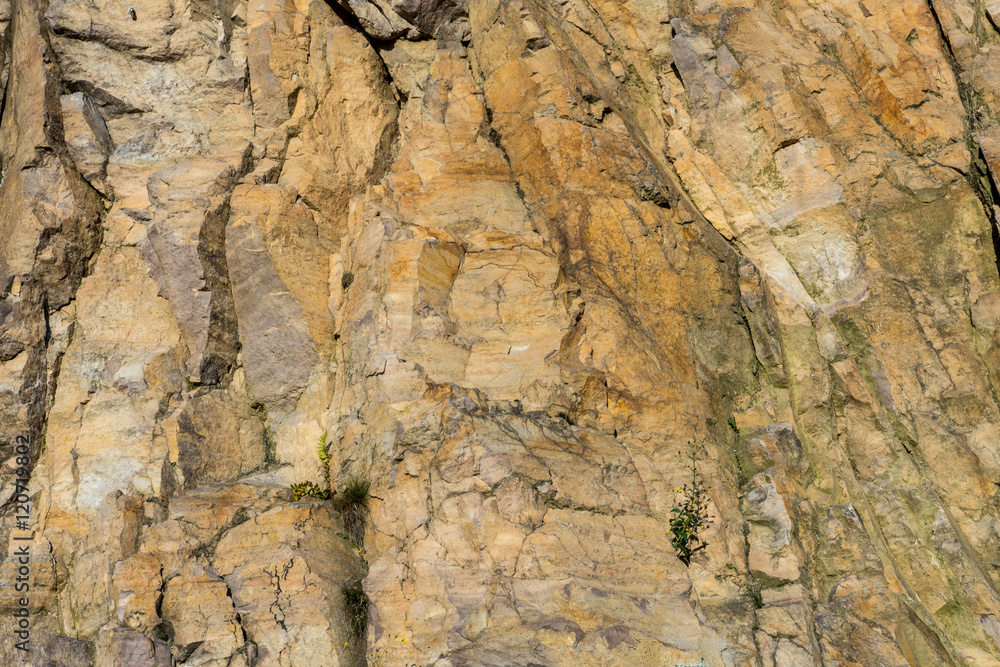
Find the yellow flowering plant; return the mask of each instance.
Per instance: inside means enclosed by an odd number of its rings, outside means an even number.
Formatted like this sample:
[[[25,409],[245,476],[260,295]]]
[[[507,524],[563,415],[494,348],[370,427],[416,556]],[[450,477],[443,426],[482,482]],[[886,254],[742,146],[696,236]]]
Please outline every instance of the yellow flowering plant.
[[[674,489],[674,493],[681,494],[671,511],[670,527],[669,531],[672,536],[671,542],[680,560],[686,565],[690,565],[690,559],[695,552],[705,548],[707,544],[700,535],[711,522],[708,512],[710,486],[706,487],[700,477],[693,443],[689,443],[690,453],[690,469],[692,477],[690,483]]]

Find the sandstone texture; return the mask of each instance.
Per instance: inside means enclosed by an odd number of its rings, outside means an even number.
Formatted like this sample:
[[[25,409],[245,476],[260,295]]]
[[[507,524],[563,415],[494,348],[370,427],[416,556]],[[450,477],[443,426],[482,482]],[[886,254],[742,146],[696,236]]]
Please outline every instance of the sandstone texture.
[[[152,0],[0,0],[0,590],[0,667],[215,667],[708,665],[714,667],[1000,666],[1000,1],[964,0]],[[705,545],[685,565],[671,544],[669,524],[692,450],[710,493]],[[16,649],[21,594],[15,584],[29,569],[30,650]],[[362,523],[344,507],[347,486],[370,481]],[[291,486],[307,482],[339,492],[332,500],[297,496]]]

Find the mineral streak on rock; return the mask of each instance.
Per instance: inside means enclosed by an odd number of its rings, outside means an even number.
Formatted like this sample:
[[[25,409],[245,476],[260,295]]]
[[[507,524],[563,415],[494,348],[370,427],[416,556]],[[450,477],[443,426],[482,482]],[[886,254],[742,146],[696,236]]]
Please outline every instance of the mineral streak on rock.
[[[145,0],[0,0],[0,592],[0,665],[80,667],[308,667],[414,665],[1000,666],[1000,227],[1000,2],[974,0]],[[676,556],[668,526],[692,446],[709,493],[711,522],[688,566]],[[369,481],[368,506],[345,525],[347,485]],[[333,501],[293,496],[291,484],[337,489]],[[30,613],[30,651],[15,648],[23,598]],[[25,566],[31,576],[29,597],[15,587]]]

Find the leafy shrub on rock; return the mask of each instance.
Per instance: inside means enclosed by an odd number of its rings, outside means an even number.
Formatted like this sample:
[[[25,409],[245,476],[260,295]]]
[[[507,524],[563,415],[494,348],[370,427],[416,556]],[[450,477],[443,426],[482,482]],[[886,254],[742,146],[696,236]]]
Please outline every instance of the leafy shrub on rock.
[[[672,545],[676,551],[679,559],[686,565],[690,565],[690,559],[695,552],[705,548],[707,544],[699,535],[712,523],[708,513],[709,495],[710,487],[706,488],[700,477],[693,443],[690,443],[690,457],[691,483],[675,489],[680,496],[671,511],[672,516],[669,531],[672,536]]]

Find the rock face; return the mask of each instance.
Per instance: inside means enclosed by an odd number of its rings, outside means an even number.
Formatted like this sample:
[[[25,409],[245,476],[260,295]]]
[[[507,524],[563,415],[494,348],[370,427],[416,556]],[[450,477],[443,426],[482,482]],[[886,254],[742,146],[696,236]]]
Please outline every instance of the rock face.
[[[418,665],[1000,666],[1000,231],[1000,3],[965,0],[622,0],[614,3],[571,0],[151,0],[129,7],[115,0],[0,0],[0,534],[0,653],[3,665],[96,667]],[[711,524],[688,565],[677,556],[669,525],[692,451],[708,487]],[[343,498],[357,479],[371,483],[360,526]],[[292,494],[304,481],[339,491],[333,502]],[[18,645],[23,607],[30,613],[28,651]]]

